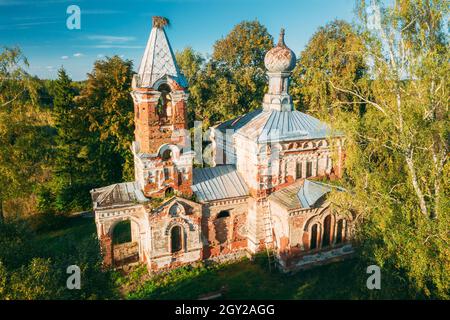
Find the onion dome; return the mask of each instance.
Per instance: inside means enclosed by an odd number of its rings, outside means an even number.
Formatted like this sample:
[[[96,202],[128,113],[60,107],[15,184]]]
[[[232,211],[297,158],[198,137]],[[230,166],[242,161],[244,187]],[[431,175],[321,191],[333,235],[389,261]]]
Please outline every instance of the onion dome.
[[[284,29],[281,29],[279,40],[277,46],[268,51],[265,56],[264,62],[266,67],[269,72],[291,72],[295,68],[296,62],[296,57],[293,51],[287,47],[284,41]]]

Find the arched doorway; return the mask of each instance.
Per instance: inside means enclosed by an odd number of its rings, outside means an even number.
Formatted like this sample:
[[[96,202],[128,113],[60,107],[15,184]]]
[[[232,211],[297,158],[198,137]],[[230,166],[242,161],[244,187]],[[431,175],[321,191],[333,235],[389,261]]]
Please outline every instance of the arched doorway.
[[[137,241],[139,234],[139,229],[138,224],[130,220],[124,220],[114,225],[112,232],[113,260],[113,265],[117,267],[125,266],[125,265],[139,261],[139,245]]]
[[[112,241],[113,239],[113,245],[116,245],[125,243],[132,242],[131,227],[131,222],[130,220],[126,220],[120,222],[116,224],[113,230],[113,236]]]
[[[323,230],[322,243],[322,247],[326,247],[330,246],[331,242],[331,215],[329,215],[324,219]]]
[[[181,251],[183,243],[182,242],[182,230],[180,226],[173,226],[170,233],[171,249],[171,253],[175,253]]]

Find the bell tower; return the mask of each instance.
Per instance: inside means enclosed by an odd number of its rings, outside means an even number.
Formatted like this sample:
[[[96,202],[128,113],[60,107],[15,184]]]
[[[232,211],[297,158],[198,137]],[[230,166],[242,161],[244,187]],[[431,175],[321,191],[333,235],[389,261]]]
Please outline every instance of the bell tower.
[[[173,52],[164,29],[168,22],[167,18],[159,17],[153,17],[152,28],[141,62],[138,73],[134,75],[132,85],[132,95],[134,103],[135,139],[132,148],[134,156],[136,180],[147,197],[161,197],[170,192],[190,195],[192,192],[190,188],[192,181],[192,166],[193,152],[189,150],[189,135],[187,129],[187,115],[186,104],[188,97],[187,82],[177,65]]]

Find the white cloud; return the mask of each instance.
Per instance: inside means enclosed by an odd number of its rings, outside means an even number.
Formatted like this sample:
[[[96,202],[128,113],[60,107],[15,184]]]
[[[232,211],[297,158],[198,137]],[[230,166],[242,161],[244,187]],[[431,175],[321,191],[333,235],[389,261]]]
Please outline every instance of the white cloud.
[[[119,14],[124,13],[124,11],[114,10],[106,10],[100,9],[102,10],[82,10],[82,14],[85,15],[100,15],[115,14]]]
[[[86,46],[89,47],[104,49],[116,48],[127,49],[139,49],[144,48],[143,46],[139,46],[121,45],[96,45],[92,46]]]
[[[99,54],[98,53],[97,58],[103,58],[104,56],[104,54]]]
[[[80,57],[85,55],[81,53],[80,53],[76,53],[72,55],[75,57]]]
[[[69,59],[69,56],[65,55],[63,56],[60,57],[62,58],[60,59],[65,60]]]
[[[89,40],[100,41],[100,43],[105,44],[109,44],[124,43],[129,42],[135,40],[135,37],[131,36],[121,36],[101,35],[92,35],[87,37]]]

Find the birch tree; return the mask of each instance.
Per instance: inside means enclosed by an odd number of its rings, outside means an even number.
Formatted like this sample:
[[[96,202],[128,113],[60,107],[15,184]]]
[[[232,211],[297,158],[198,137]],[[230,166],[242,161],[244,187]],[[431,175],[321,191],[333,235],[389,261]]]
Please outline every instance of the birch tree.
[[[346,195],[336,195],[336,200],[341,206],[358,213],[358,219],[364,222],[359,229],[366,255],[378,263],[399,271],[408,277],[415,290],[427,296],[448,297],[450,279],[449,224],[449,178],[448,147],[449,127],[448,114],[449,64],[448,37],[445,30],[449,4],[446,0],[411,1],[399,0],[385,6],[379,1],[361,1],[357,5],[361,22],[359,31],[363,36],[370,77],[364,86],[353,84],[344,87],[328,79],[334,89],[358,98],[367,108],[363,115],[344,113],[337,123],[347,134],[346,185],[350,192]]]

